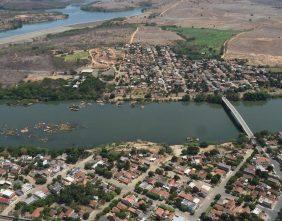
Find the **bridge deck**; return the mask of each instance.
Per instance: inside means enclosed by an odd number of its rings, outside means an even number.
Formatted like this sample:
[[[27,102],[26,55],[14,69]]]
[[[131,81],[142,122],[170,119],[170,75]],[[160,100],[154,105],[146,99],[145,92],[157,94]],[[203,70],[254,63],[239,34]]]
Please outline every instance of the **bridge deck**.
[[[227,98],[223,97],[222,96],[222,100],[227,107],[232,113],[234,117],[235,117],[237,121],[240,125],[245,133],[246,133],[249,138],[253,138],[254,136],[253,132],[251,130],[245,121],[240,114],[236,109],[229,101]]]

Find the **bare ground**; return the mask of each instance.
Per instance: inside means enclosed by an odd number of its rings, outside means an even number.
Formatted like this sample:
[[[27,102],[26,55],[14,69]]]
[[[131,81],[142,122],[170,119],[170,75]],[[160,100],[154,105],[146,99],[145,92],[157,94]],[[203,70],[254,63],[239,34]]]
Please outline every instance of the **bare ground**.
[[[138,43],[154,45],[166,45],[171,44],[176,41],[178,40],[182,40],[182,38],[174,32],[162,30],[161,28],[153,26],[143,26],[139,28],[134,38],[134,43]]]
[[[235,37],[228,42],[228,46],[224,56],[225,59],[241,58],[248,59],[250,64],[258,65],[262,64],[272,66],[282,66],[282,25],[274,25],[272,26],[265,26],[254,30],[249,32],[245,32]]]
[[[46,75],[46,73],[50,75],[54,72],[63,72],[78,68],[84,64],[76,64],[59,61],[54,60],[53,49],[69,52],[76,50],[82,50],[91,48],[104,47],[102,46],[108,47],[120,45],[123,45],[129,42],[130,35],[134,32],[136,26],[128,25],[113,25],[109,27],[102,27],[85,29],[78,31],[57,34],[50,38],[48,37],[39,39],[33,42],[15,45],[13,46],[2,45],[0,52],[0,84],[5,86],[18,83],[30,74]]]
[[[276,66],[282,63],[281,36],[282,38],[282,2],[279,0],[218,0],[178,0],[146,12],[145,14],[130,19],[130,22],[154,23],[158,25],[175,25],[185,27],[197,27],[238,30],[247,32],[236,37],[231,41],[227,43],[227,52],[224,58],[238,58],[249,59],[250,63],[257,65],[259,64],[264,65]]]

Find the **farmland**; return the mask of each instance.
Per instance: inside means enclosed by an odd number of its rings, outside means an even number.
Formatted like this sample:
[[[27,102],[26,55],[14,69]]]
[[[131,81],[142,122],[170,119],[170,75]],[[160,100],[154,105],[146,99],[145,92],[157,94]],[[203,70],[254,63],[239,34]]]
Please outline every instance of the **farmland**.
[[[186,40],[184,41],[179,41],[177,46],[177,50],[183,54],[187,54],[191,59],[208,58],[216,58],[221,56],[224,44],[224,43],[238,32],[229,30],[222,30],[202,28],[182,28],[174,26],[162,27],[164,29],[176,32],[183,38]]]

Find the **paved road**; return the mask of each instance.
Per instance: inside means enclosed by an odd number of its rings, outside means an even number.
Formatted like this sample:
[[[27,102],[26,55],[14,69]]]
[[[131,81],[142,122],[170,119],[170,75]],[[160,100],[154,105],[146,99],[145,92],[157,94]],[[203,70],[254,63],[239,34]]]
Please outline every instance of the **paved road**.
[[[68,171],[76,167],[83,168],[84,168],[84,165],[93,158],[93,155],[90,155],[90,156],[80,161],[73,165],[68,166],[67,168],[59,172],[54,176],[52,177],[48,177],[46,183],[42,185],[38,185],[34,188],[27,192],[23,195],[16,198],[9,206],[5,208],[6,209],[0,214],[6,216],[14,209],[14,207],[18,202],[23,201],[26,199],[28,194],[31,193],[31,194],[36,192],[37,191],[47,187],[52,182],[53,178],[55,178],[60,175],[63,177],[66,176]]]
[[[226,176],[219,185],[216,186],[208,195],[199,206],[199,208],[198,208],[193,216],[190,215],[189,217],[189,221],[195,221],[199,219],[202,213],[206,211],[214,199],[214,197],[218,194],[219,194],[223,195],[225,192],[225,186],[230,178],[235,175],[246,161],[251,155],[253,152],[253,150],[248,150],[243,160],[234,171],[228,173]]]

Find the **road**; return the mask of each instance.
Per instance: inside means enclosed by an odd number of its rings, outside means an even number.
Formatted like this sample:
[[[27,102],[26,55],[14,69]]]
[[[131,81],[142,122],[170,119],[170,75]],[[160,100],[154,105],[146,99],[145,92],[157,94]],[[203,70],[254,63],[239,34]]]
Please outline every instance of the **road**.
[[[137,27],[137,28],[133,33],[131,36],[130,41],[130,42],[128,43],[133,44],[134,40],[134,39],[136,35],[139,30],[139,27]]]
[[[14,208],[14,207],[18,202],[23,201],[26,199],[27,195],[31,193],[32,194],[39,190],[40,190],[43,188],[47,188],[48,185],[52,183],[53,178],[55,178],[60,175],[63,177],[66,176],[68,171],[76,167],[83,168],[84,168],[84,165],[93,158],[93,157],[92,153],[90,156],[80,161],[73,165],[71,165],[63,170],[59,172],[54,176],[52,177],[48,177],[46,183],[42,185],[38,185],[34,188],[27,192],[23,195],[16,198],[9,206],[5,208],[1,214],[2,215],[7,216]]]
[[[219,185],[216,186],[208,195],[199,206],[194,215],[192,217],[190,214],[189,219],[189,221],[194,221],[198,220],[203,212],[205,212],[213,201],[215,196],[218,194],[219,194],[223,195],[225,192],[225,186],[230,178],[236,174],[249,157],[250,157],[254,150],[250,150],[252,149],[248,150],[242,161],[237,167],[234,171],[229,172]]]
[[[160,13],[160,16],[162,16],[167,12],[172,9],[176,7],[179,3],[183,1],[184,0],[181,0],[179,1],[166,9]]]

